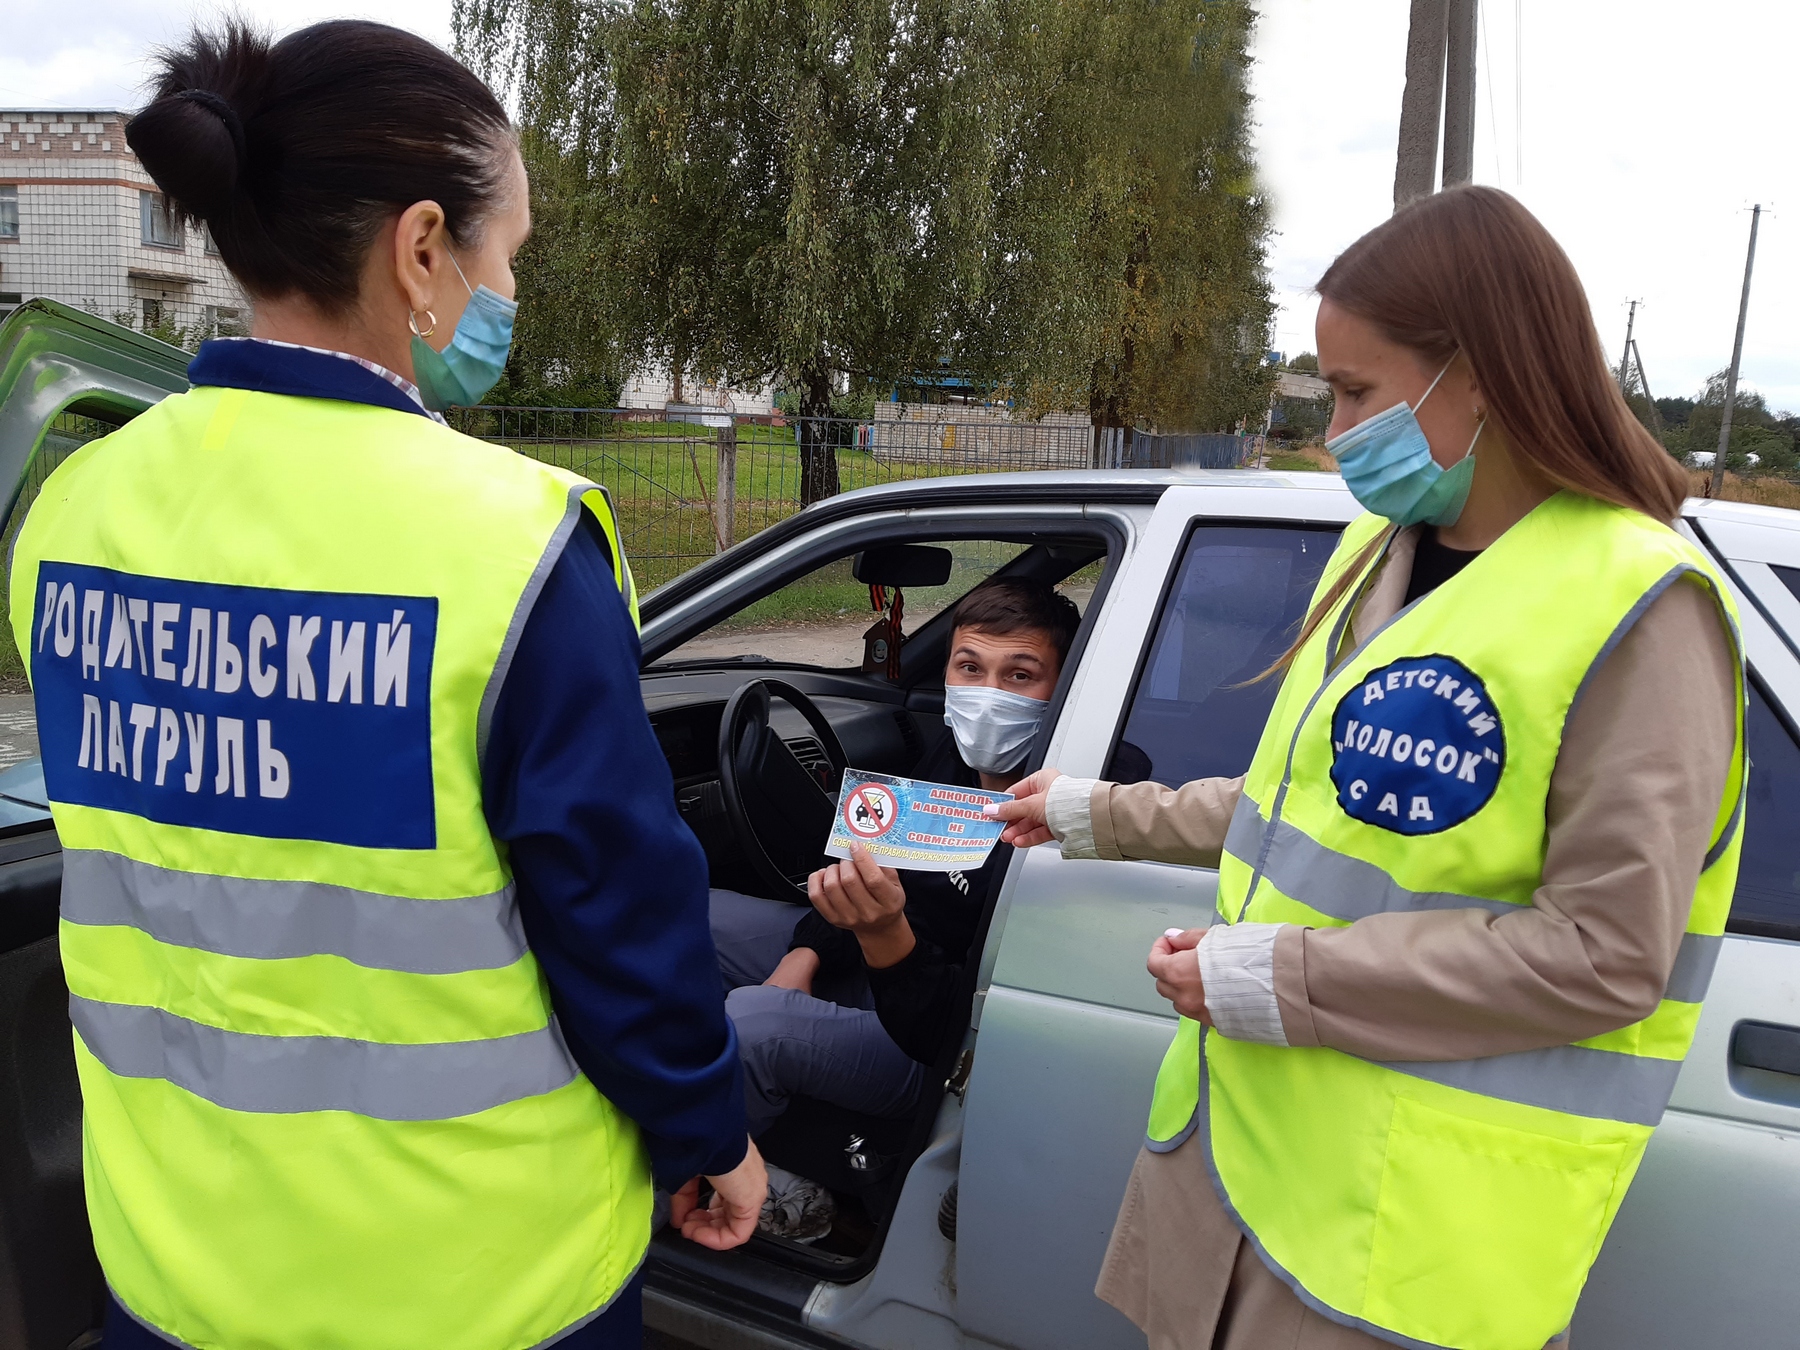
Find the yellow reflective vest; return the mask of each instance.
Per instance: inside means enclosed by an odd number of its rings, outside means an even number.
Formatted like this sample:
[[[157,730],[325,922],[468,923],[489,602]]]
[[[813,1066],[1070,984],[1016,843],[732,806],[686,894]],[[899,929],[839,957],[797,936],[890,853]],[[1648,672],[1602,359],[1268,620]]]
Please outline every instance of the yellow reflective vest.
[[[10,577],[13,627],[34,686],[47,789],[65,854],[61,939],[84,1103],[85,1184],[95,1243],[110,1288],[129,1312],[183,1345],[524,1350],[597,1316],[639,1266],[649,1237],[651,1178],[636,1128],[579,1073],[554,1022],[545,980],[524,939],[507,862],[483,818],[479,762],[488,716],[530,605],[585,508],[612,540],[614,573],[633,600],[610,506],[595,485],[407,412],[208,386],[169,399],[69,459],[48,479],[19,536]]]
[[[1734,605],[1709,559],[1671,529],[1640,514],[1565,492],[1547,500],[1465,568],[1356,646],[1344,636],[1372,564],[1300,651],[1279,692],[1224,846],[1215,921],[1341,926],[1378,913],[1474,907],[1498,915],[1529,904],[1541,880],[1549,786],[1566,720],[1594,669],[1668,585],[1702,584],[1715,598],[1740,666],[1738,728],[1732,768],[1676,965],[1659,1007],[1641,1022],[1578,1043],[1473,1060],[1377,1063],[1335,1050],[1236,1042],[1184,1019],[1158,1078],[1147,1146],[1164,1152],[1199,1134],[1222,1199],[1268,1266],[1317,1312],[1401,1345],[1480,1350],[1537,1350],[1568,1325],[1589,1269],[1674,1086],[1716,958],[1737,872],[1745,767],[1741,662]],[[1384,525],[1367,515],[1348,529],[1319,586],[1320,597]]]

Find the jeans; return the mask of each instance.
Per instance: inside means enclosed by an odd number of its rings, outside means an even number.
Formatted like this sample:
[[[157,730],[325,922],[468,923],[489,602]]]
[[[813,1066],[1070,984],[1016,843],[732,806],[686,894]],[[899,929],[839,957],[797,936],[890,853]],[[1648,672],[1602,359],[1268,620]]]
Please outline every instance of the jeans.
[[[711,922],[727,993],[726,1010],[737,1029],[751,1135],[761,1134],[797,1094],[877,1117],[896,1118],[911,1114],[922,1094],[927,1071],[893,1044],[872,1008],[866,979],[861,970],[816,989],[831,999],[762,984],[786,953],[794,925],[805,912],[798,906],[715,889],[711,894]]]

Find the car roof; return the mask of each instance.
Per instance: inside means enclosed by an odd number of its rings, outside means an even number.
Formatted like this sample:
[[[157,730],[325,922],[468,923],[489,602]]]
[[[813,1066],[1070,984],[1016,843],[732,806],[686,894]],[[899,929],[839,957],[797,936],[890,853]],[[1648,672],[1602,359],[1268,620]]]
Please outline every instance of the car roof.
[[[1064,495],[1073,487],[1097,496],[1144,496],[1146,492],[1175,487],[1211,486],[1344,489],[1341,476],[1331,472],[1250,469],[1065,469],[955,475],[910,479],[856,489],[829,500],[863,502],[882,497],[911,495],[921,491],[965,489],[1009,489],[1031,494]]]
[[[1751,503],[1691,497],[1684,505],[1684,515],[1692,519],[1728,521],[1800,531],[1800,510]]]

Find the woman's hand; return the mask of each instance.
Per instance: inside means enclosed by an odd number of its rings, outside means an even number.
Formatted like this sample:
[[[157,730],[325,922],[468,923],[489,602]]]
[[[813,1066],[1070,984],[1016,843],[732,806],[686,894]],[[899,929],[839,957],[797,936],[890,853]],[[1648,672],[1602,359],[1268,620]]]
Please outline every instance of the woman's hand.
[[[1055,837],[1048,828],[1046,821],[1047,792],[1052,783],[1063,775],[1055,767],[1045,767],[1021,780],[1010,789],[1015,800],[990,804],[983,809],[986,814],[997,816],[1008,823],[1000,836],[1002,842],[1021,848],[1053,841]]]
[[[1171,930],[1158,937],[1152,947],[1147,960],[1147,968],[1155,979],[1157,993],[1172,1003],[1178,1013],[1210,1027],[1211,1021],[1206,1006],[1198,958],[1198,947],[1207,930],[1202,927],[1183,931]]]
[[[884,968],[895,964],[912,951],[916,941],[904,913],[906,898],[897,870],[880,866],[864,846],[852,841],[851,858],[812,873],[808,880],[808,896],[817,911],[833,926],[854,932],[870,968]]]
[[[728,1250],[744,1244],[754,1232],[768,1191],[766,1168],[757,1146],[750,1140],[744,1160],[729,1173],[705,1178],[714,1188],[713,1198],[705,1210],[698,1207],[699,1178],[692,1179],[672,1196],[670,1224],[680,1229],[683,1237],[714,1250]]]

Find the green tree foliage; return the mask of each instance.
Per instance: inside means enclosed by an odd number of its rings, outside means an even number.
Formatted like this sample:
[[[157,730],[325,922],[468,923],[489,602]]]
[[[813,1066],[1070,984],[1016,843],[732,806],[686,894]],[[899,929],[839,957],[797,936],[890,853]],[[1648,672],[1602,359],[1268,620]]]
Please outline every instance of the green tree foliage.
[[[1014,396],[1030,411],[1087,408],[1099,424],[1208,429],[1262,414],[1272,374],[1261,366],[1271,306],[1261,256],[1268,223],[1250,165],[1243,74],[1250,10],[1241,0],[540,0],[456,0],[454,22],[462,54],[518,99],[538,230],[521,259],[520,339],[512,375],[522,387],[572,378],[612,379],[645,360],[739,384],[774,378],[791,390],[804,418],[945,364]],[[836,458],[802,423],[803,501],[836,492]]]
[[[1740,384],[1735,395],[1730,443],[1726,456],[1726,468],[1738,473],[1752,468],[1759,472],[1791,474],[1800,469],[1800,454],[1795,453],[1800,436],[1800,420],[1791,415],[1771,413],[1762,394]],[[1659,412],[1665,404],[1688,404],[1682,423],[1665,425],[1662,438],[1670,453],[1685,462],[1694,453],[1716,454],[1725,400],[1726,374],[1721,371],[1712,375],[1698,400],[1657,400]],[[1633,407],[1644,420],[1642,394],[1634,390]]]
[[[1297,372],[1317,375],[1320,370],[1317,355],[1309,351],[1300,353],[1288,363],[1288,369]]]
[[[958,296],[980,287],[993,151],[991,10],[962,0],[637,0],[592,6],[561,0],[459,0],[455,22],[463,45],[485,69],[515,75],[526,122],[543,140],[534,168],[552,144],[581,171],[586,197],[611,196],[590,218],[611,236],[591,251],[602,269],[588,281],[625,349],[712,378],[750,383],[774,375],[796,391],[803,416],[826,416],[837,388],[895,380],[936,361],[951,343]],[[802,499],[816,500],[837,491],[835,455],[804,426]]]
[[[1253,13],[1243,0],[1017,0],[1009,15],[1000,68],[1007,108],[995,210],[995,280],[971,325],[964,363],[1012,387],[1030,410],[1086,409],[1098,426],[1149,424],[1172,429],[1223,429],[1265,410],[1275,372],[1262,364],[1273,307],[1263,266],[1268,211],[1255,183],[1247,125],[1246,48]]]

